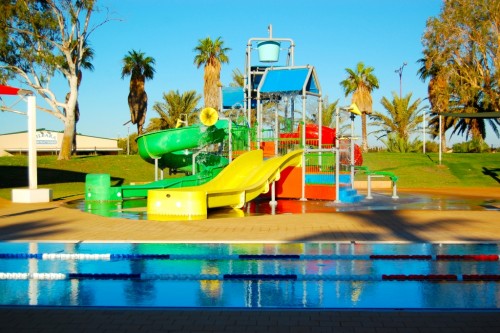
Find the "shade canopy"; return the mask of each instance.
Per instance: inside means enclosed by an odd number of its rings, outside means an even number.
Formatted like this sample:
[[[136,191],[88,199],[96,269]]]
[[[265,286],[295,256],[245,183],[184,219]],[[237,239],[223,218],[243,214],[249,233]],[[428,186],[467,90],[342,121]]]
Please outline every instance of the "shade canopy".
[[[223,105],[222,105],[224,109],[229,109],[238,106],[243,107],[244,103],[244,93],[243,88],[239,87],[223,87],[222,90],[222,99]]]
[[[4,85],[0,85],[0,95],[17,95],[20,89],[18,88],[13,87]]]
[[[267,69],[259,85],[259,91],[262,93],[301,93],[305,94],[309,93],[316,94],[320,94],[320,89],[314,67],[292,67],[270,68]]]
[[[478,113],[432,113],[435,115],[440,115],[446,117],[467,118],[488,118],[492,119],[496,118],[500,118],[500,112],[480,112]]]

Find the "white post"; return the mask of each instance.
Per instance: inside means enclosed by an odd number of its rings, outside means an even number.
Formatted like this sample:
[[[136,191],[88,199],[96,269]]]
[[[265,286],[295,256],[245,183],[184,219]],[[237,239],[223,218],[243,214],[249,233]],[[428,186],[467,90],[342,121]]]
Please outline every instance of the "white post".
[[[439,117],[439,165],[441,165],[442,153],[442,139],[441,141],[442,133],[442,119],[441,115],[437,116]]]
[[[424,109],[423,116],[423,126],[422,124],[423,128],[423,152],[425,155],[426,151],[426,135],[425,118],[425,111]]]
[[[29,180],[29,190],[37,190],[37,161],[36,138],[36,100],[34,95],[27,95],[28,131],[28,146]]]
[[[129,135],[130,131],[130,125],[128,125],[127,130],[127,156],[130,155],[130,133]]]
[[[29,189],[12,189],[12,201],[18,203],[50,202],[52,199],[52,189],[38,189],[37,180],[37,159],[36,136],[36,97],[30,93],[25,95],[27,99],[28,132],[28,171]]]

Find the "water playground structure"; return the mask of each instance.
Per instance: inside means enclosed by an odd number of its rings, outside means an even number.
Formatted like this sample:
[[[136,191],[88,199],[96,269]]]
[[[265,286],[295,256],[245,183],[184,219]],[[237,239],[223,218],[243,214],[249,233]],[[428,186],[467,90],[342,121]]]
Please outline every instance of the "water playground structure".
[[[163,220],[186,220],[206,219],[210,208],[229,206],[238,209],[259,196],[268,196],[270,205],[277,205],[277,199],[302,200],[330,200],[338,203],[358,202],[364,198],[353,188],[355,170],[368,174],[368,182],[374,177],[390,177],[393,185],[393,198],[397,198],[396,189],[397,177],[389,173],[372,172],[362,165],[362,157],[359,147],[353,143],[354,118],[361,113],[354,104],[349,107],[337,108],[335,128],[339,128],[340,112],[348,113],[351,120],[351,135],[343,137],[334,129],[322,124],[322,92],[315,68],[309,65],[297,67],[294,62],[294,40],[286,38],[273,38],[271,25],[268,38],[249,38],[247,45],[243,88],[221,87],[221,104],[218,111],[212,108],[205,108],[199,113],[200,123],[188,124],[182,120],[178,122],[179,127],[144,134],[137,138],[139,154],[146,161],[155,165],[155,181],[146,184],[111,186],[110,174],[89,174],[86,179],[85,202],[99,202],[116,201],[147,197],[147,209],[148,219]],[[163,171],[167,167],[170,174],[182,172],[185,176],[163,178]],[[311,107],[309,98],[315,98],[315,104]],[[252,56],[255,50],[258,54],[257,60]],[[296,98],[300,98],[302,103],[296,103]],[[369,188],[368,199],[372,195]]]

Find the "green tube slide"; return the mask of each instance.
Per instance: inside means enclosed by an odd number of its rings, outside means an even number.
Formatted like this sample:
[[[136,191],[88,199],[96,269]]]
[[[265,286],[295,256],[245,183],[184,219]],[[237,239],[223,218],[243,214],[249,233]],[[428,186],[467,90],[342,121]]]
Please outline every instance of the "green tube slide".
[[[168,168],[172,170],[191,171],[193,162],[193,153],[207,145],[221,143],[227,138],[228,120],[219,120],[215,125],[207,127],[200,124],[148,133],[138,137],[137,140],[139,155],[146,161],[154,164],[156,159],[161,169]],[[214,154],[200,152],[196,159],[196,174],[180,177],[164,179],[145,184],[131,185],[125,185],[118,187],[110,187],[110,174],[89,174],[86,179],[85,196],[85,201],[114,201],[137,197],[147,197],[148,190],[154,189],[173,188],[202,185],[212,179],[227,166],[228,162],[227,158]],[[236,136],[246,137],[246,135],[241,135],[242,129],[247,130],[244,126],[233,125],[236,129]],[[237,140],[243,142],[246,140]]]

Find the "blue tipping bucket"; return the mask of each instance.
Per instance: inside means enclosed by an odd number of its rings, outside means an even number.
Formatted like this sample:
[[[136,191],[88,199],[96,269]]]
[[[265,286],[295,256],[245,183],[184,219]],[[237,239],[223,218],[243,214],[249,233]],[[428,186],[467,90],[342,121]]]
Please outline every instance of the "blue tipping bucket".
[[[258,42],[257,47],[259,54],[259,61],[262,62],[277,62],[279,59],[280,43],[275,41],[264,41],[259,43]]]

